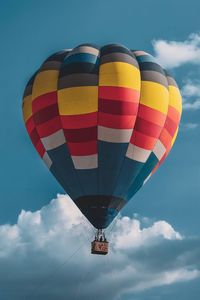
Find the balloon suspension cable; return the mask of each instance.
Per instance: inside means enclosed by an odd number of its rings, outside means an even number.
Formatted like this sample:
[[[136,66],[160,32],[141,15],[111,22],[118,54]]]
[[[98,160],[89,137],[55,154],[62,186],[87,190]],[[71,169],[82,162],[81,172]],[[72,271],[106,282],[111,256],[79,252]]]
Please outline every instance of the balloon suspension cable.
[[[95,241],[103,242],[107,242],[105,235],[105,231],[104,233],[103,229],[97,229],[95,236]]]
[[[97,229],[94,240],[91,244],[91,253],[93,254],[106,255],[108,252],[108,248],[109,244],[105,236],[105,231],[104,233],[103,229]]]

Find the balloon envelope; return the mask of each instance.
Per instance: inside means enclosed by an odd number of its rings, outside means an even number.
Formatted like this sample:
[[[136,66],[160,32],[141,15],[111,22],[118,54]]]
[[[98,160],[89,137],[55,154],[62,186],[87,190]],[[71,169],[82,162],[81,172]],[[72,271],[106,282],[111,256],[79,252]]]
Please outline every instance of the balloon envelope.
[[[152,56],[143,51],[133,51],[121,45],[115,44],[107,45],[101,48],[88,44],[83,44],[71,50],[61,51],[49,57],[29,81],[24,92],[23,105],[23,112],[26,128],[33,144],[46,165],[89,221],[97,228],[106,228],[112,221],[121,209],[143,185],[167,156],[176,138],[181,115],[181,96],[175,80],[160,66]]]

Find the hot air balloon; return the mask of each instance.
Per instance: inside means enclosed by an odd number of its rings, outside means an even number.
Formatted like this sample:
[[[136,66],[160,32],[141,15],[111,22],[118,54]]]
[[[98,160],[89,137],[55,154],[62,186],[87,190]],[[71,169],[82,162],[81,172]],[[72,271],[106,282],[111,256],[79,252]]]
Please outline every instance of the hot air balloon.
[[[25,125],[32,142],[41,157],[53,175],[85,216],[97,230],[96,238],[92,245],[92,253],[104,254],[108,253],[108,243],[105,238],[104,229],[106,229],[124,206],[144,184],[161,164],[169,153],[176,138],[182,110],[181,95],[175,80],[156,61],[150,54],[139,50],[131,50],[121,44],[111,44],[100,47],[89,44],[83,44],[73,49],[60,51],[54,54],[47,59],[29,81],[25,89],[23,100],[23,113]]]

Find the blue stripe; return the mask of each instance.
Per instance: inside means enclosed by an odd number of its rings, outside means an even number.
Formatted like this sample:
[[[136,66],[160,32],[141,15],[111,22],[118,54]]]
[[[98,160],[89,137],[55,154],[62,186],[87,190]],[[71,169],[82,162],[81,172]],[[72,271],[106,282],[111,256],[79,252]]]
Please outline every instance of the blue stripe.
[[[56,178],[63,188],[70,196],[73,200],[82,195],[82,192],[81,187],[78,180],[76,172],[74,168],[72,160],[67,148],[66,144],[64,144],[52,150],[47,151],[47,152],[53,163],[50,169],[50,170]]]
[[[64,65],[70,64],[73,63],[80,63],[78,62],[82,63],[87,62],[85,63],[99,64],[99,57],[98,57],[95,55],[90,54],[86,53],[76,53],[78,54],[74,54],[67,57],[66,58],[64,61]]]
[[[86,169],[84,170],[76,169],[76,173],[77,173],[79,180],[80,183],[82,188],[82,196],[87,195],[91,195],[98,194],[98,184],[97,186],[98,181],[97,178],[98,170],[97,168],[95,169]]]
[[[110,195],[112,195],[114,191],[118,176],[119,176],[120,169],[124,159],[128,144],[126,143],[112,143],[108,142],[98,141],[98,171],[99,183],[98,181],[99,189],[99,194]]]
[[[152,62],[156,63],[157,62],[156,59],[149,55],[140,55],[142,56],[137,56],[136,58],[138,62],[138,63],[147,62]]]
[[[158,163],[158,159],[153,152],[152,152],[147,161],[136,178],[131,185],[126,194],[126,199],[129,200],[135,195],[138,190],[142,187],[145,180],[150,174],[154,168],[157,164]]]
[[[125,157],[122,168],[121,167],[120,173],[115,191],[114,190],[114,195],[118,197],[121,197],[127,200],[129,200],[125,198],[125,196],[129,188],[132,184],[136,178],[143,167],[144,165],[144,163],[138,162],[133,160],[126,157]]]

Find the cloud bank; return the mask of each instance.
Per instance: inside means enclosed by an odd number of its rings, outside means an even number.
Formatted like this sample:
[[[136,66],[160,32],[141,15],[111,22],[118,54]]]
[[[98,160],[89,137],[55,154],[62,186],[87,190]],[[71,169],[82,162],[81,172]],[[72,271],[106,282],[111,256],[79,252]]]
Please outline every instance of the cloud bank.
[[[199,127],[199,124],[197,123],[188,123],[182,124],[181,122],[180,127],[180,129],[183,131],[188,130],[186,131],[190,130],[193,130]]]
[[[186,110],[195,111],[200,109],[200,81],[196,80],[194,82],[190,80],[187,80],[183,86],[182,88],[183,102],[183,109]]]
[[[110,242],[110,254],[105,257],[90,255],[90,242],[93,236],[93,230],[67,195],[58,195],[56,199],[52,200],[49,205],[36,212],[23,211],[19,214],[17,225],[0,225],[0,282],[1,300],[22,300],[29,299],[46,300],[81,299],[112,300],[123,299],[123,295],[137,295],[138,300],[140,292],[151,288],[194,279],[200,276],[200,240],[185,238],[167,222],[162,220],[154,222],[146,218],[119,217],[115,225],[108,229],[107,236]]]
[[[177,68],[183,65],[188,64],[199,66],[200,64],[200,34],[193,33],[184,41],[172,41],[174,40],[169,41],[160,39],[161,40],[154,40],[153,43],[154,52],[157,59],[164,68],[170,69]],[[181,93],[183,98],[183,111],[196,111],[200,109],[200,82],[197,80],[191,80],[187,79],[183,85],[181,89]],[[183,129],[194,129],[198,127],[198,124],[189,123],[183,126]]]
[[[189,63],[200,65],[200,34],[191,33],[188,39],[182,42],[162,40],[162,39],[153,41],[153,46],[156,56],[156,57],[161,64],[163,66],[170,69],[179,67],[182,65]]]

